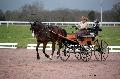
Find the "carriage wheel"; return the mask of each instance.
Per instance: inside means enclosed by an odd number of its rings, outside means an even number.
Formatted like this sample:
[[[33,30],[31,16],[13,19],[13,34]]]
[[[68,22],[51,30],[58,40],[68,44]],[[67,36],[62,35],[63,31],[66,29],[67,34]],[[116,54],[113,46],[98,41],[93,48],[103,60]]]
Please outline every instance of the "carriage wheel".
[[[66,49],[66,46],[65,48],[60,54],[60,56],[61,60],[66,61],[67,61],[67,60],[70,56],[70,49]]]
[[[107,59],[109,52],[108,44],[103,40],[97,40],[93,43],[95,43],[94,49],[94,53],[95,57],[98,61],[105,61]]]
[[[81,58],[81,54],[77,52],[76,54],[75,52],[75,56],[79,61]]]
[[[82,47],[80,45],[77,50],[76,48],[77,52],[74,52],[76,58],[79,60],[81,59],[81,57],[80,50],[82,49],[78,49]]]
[[[86,62],[90,60],[92,55],[92,48],[88,46],[85,47],[84,46],[80,52],[81,59]]]

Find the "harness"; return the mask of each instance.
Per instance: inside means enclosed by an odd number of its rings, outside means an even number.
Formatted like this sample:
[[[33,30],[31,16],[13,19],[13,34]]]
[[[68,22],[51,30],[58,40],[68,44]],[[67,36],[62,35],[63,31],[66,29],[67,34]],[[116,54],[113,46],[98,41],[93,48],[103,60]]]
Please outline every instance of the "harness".
[[[51,38],[50,35],[50,28],[44,25],[43,24],[43,28],[41,29],[39,29],[38,36]]]

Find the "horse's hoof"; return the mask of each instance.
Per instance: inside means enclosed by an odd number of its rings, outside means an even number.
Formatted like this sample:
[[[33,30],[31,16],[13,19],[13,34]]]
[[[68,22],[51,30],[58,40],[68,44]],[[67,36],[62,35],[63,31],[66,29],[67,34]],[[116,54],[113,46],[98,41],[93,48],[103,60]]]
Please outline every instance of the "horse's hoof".
[[[37,59],[40,59],[40,57],[37,57]]]
[[[45,54],[45,57],[50,58],[49,55]]]
[[[38,53],[37,55],[37,59],[40,59],[40,57]]]

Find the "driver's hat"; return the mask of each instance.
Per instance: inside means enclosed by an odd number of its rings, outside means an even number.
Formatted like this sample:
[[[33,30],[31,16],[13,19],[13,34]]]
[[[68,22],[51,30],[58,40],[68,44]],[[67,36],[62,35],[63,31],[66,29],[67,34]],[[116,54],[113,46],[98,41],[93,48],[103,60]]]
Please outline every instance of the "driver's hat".
[[[99,21],[97,19],[93,22],[98,23],[99,23]]]

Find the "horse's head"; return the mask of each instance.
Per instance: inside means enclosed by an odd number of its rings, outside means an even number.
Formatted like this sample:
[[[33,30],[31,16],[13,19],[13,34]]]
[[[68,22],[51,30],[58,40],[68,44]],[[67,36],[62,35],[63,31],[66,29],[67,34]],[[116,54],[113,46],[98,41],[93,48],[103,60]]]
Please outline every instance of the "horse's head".
[[[32,31],[32,35],[34,38],[34,33],[38,24],[37,23],[39,22],[36,21],[32,23],[29,24],[31,25],[30,30]]]
[[[31,28],[30,26],[30,30],[32,31],[32,35],[34,38],[34,23],[32,23],[30,21]]]
[[[38,28],[39,23],[40,22],[36,21],[32,23],[30,23],[31,27],[30,30],[33,32],[34,31],[37,26]]]
[[[32,32],[32,36],[34,36],[34,34],[39,34],[37,33],[43,32],[41,31],[45,28],[43,24],[41,23],[43,22],[34,21],[36,22],[30,23],[31,25],[30,29]]]
[[[30,30],[32,31],[33,34],[34,27],[34,23],[32,23],[30,21],[31,28],[30,26]]]

